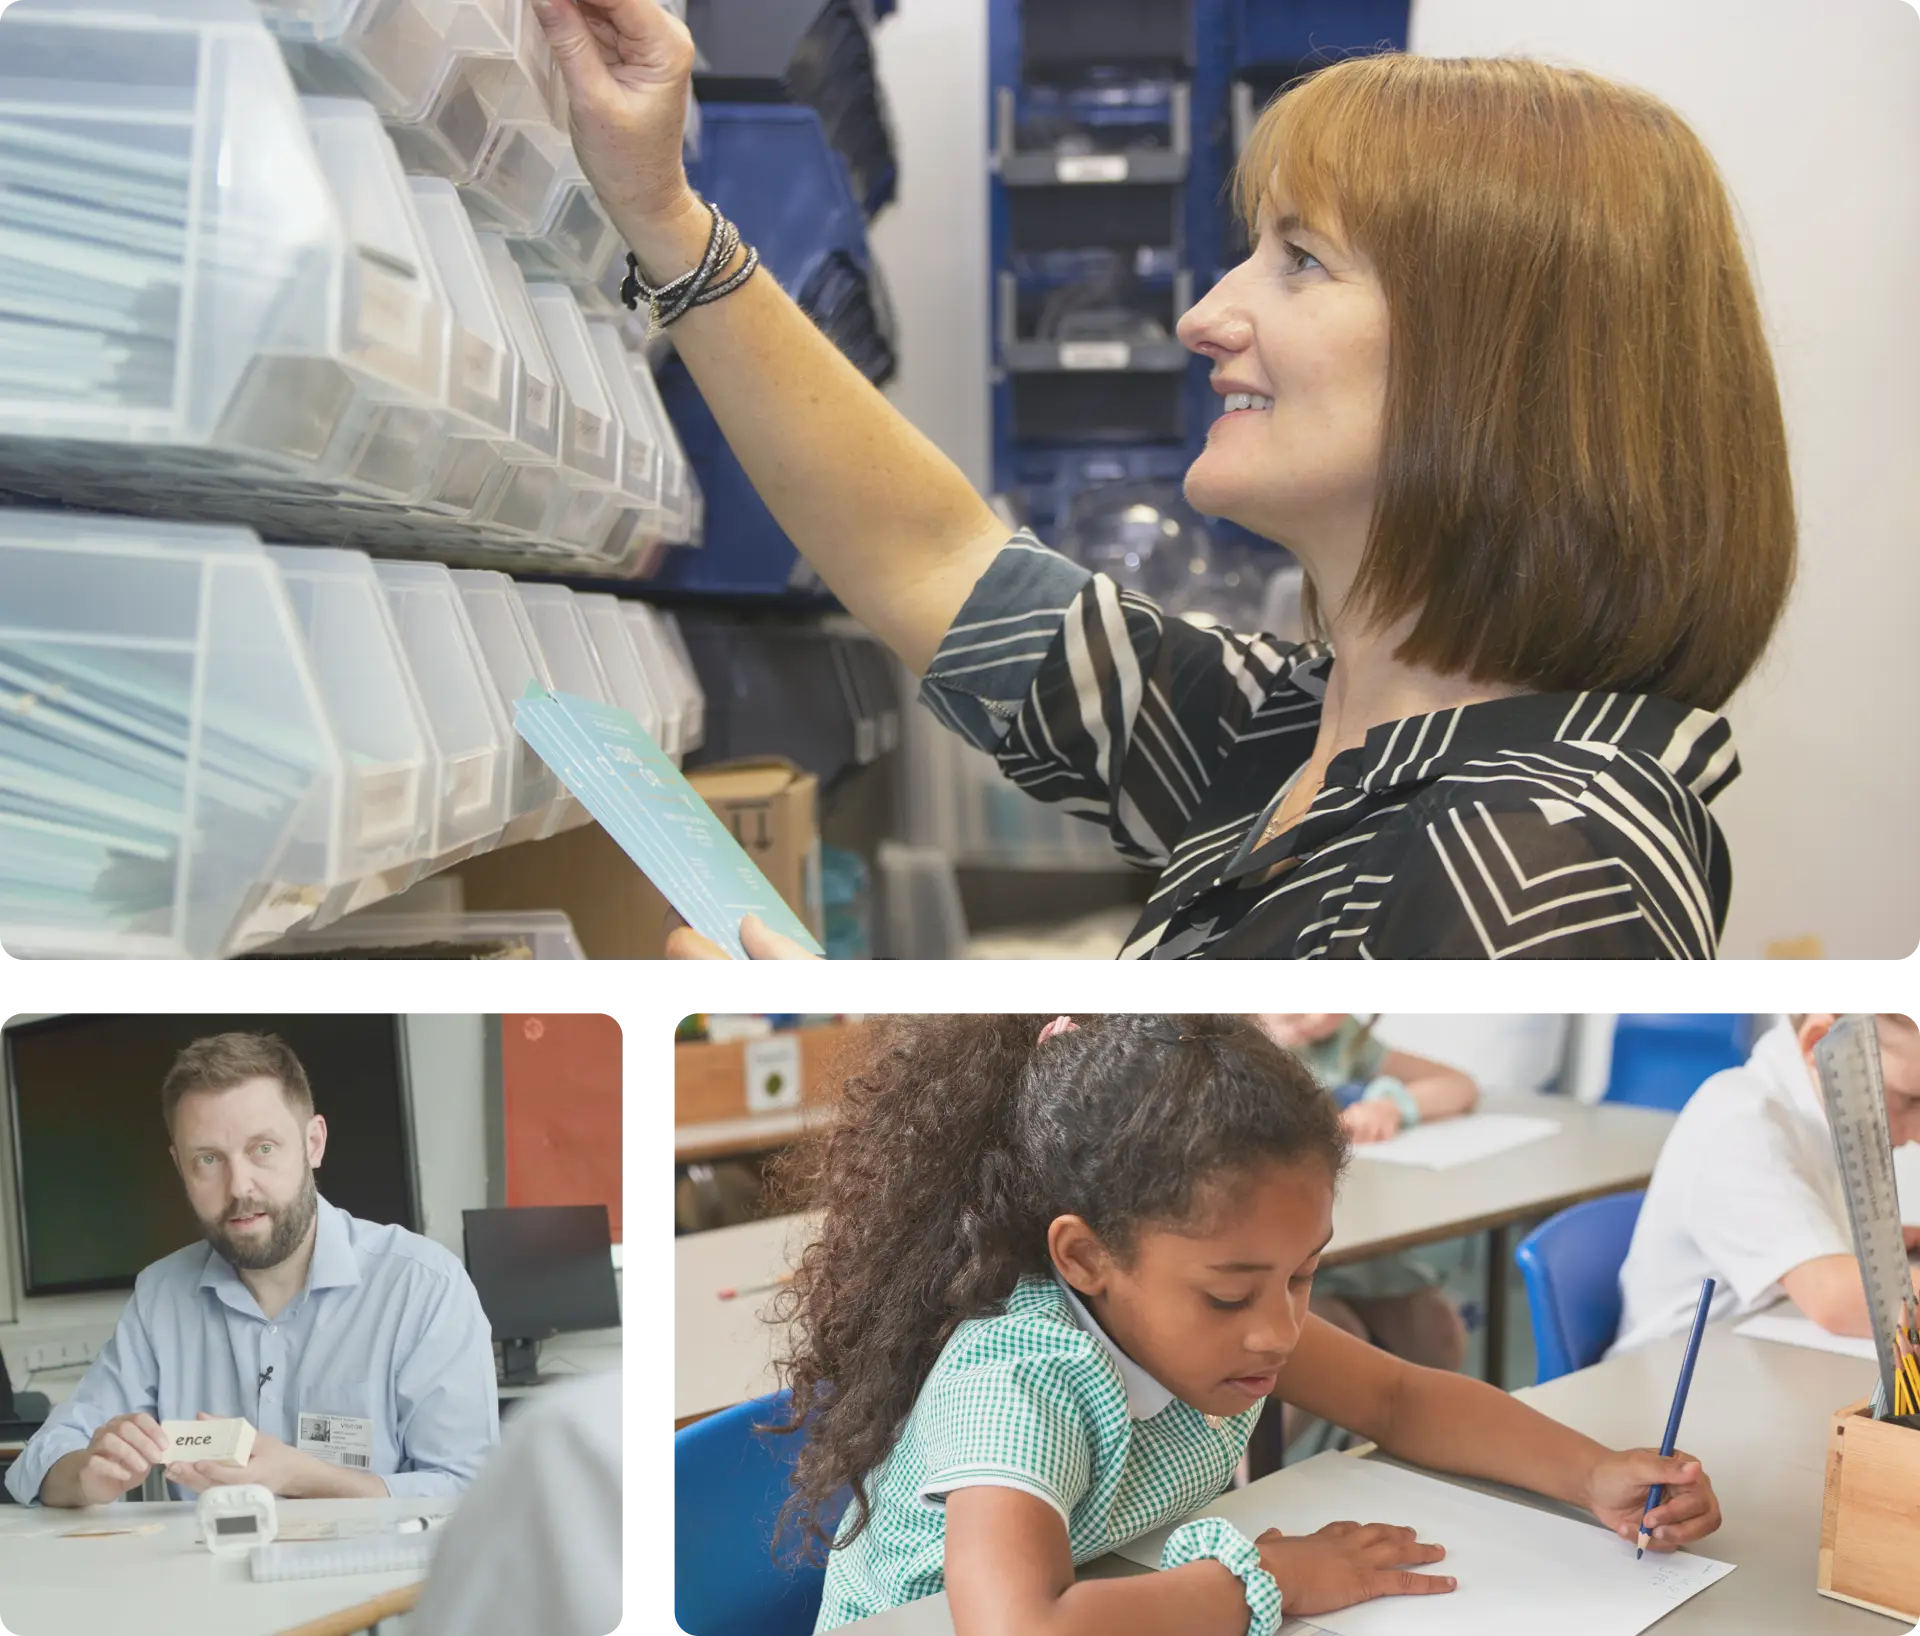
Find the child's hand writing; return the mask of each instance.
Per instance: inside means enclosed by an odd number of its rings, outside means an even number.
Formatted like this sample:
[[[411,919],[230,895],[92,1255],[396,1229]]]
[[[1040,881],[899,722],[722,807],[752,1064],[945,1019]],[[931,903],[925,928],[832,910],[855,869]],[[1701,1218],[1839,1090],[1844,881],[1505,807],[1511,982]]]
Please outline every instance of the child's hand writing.
[[[1607,1453],[1595,1466],[1589,1481],[1589,1508],[1598,1519],[1628,1541],[1638,1538],[1649,1488],[1657,1483],[1664,1487],[1661,1502],[1645,1519],[1651,1551],[1671,1551],[1714,1532],[1721,1524],[1720,1506],[1709,1479],[1697,1459],[1678,1451],[1668,1458],[1645,1448]]]
[[[1385,1596],[1434,1594],[1452,1591],[1457,1583],[1452,1578],[1405,1571],[1411,1566],[1435,1563],[1446,1555],[1442,1546],[1418,1543],[1414,1529],[1390,1525],[1335,1522],[1310,1535],[1286,1536],[1276,1529],[1267,1530],[1256,1539],[1262,1563],[1281,1591],[1283,1608],[1288,1616],[1311,1616]]]

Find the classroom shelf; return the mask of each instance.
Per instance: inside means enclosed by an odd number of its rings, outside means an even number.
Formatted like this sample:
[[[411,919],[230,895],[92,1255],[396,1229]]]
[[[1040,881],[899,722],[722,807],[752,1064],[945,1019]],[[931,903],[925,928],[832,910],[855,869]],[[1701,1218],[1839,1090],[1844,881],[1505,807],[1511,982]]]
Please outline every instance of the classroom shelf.
[[[1191,88],[1181,80],[1158,86],[1153,113],[1163,133],[1153,145],[1134,145],[1141,120],[1100,122],[1101,102],[1138,94],[1139,87],[1123,87],[1101,99],[1099,92],[1047,97],[1047,125],[1054,141],[1044,146],[1025,146],[1033,136],[1034,113],[1022,120],[1021,91],[1010,85],[996,87],[993,162],[1001,181],[1009,187],[1113,187],[1135,185],[1175,186],[1186,179],[1191,149]]]
[[[726,1042],[686,1041],[675,1043],[674,1110],[677,1156],[685,1156],[682,1144],[697,1142],[702,1129],[756,1117],[782,1122],[784,1140],[797,1133],[797,1121],[783,1114],[750,1116],[746,1098],[745,1066],[748,1042],[739,1040]],[[822,1023],[792,1030],[800,1048],[802,1071],[801,1108],[813,1108],[832,1101],[837,1086],[827,1077],[827,1069],[860,1024]]]
[[[14,954],[202,957],[246,952],[298,928],[318,930],[463,858],[588,820],[511,729],[514,704],[529,682],[620,703],[661,723],[672,755],[698,739],[701,688],[665,614],[491,572],[376,561],[355,550],[264,546],[246,529],[0,508],[0,577],[9,587],[0,627],[0,758],[15,770],[0,815],[0,940]]]
[[[1204,362],[1190,358],[1173,337],[1178,316],[1247,249],[1226,196],[1232,166],[1261,105],[1297,76],[1353,52],[1404,46],[1408,6],[1397,0],[989,0],[990,246],[997,370],[992,395],[994,484],[1018,515],[1044,531],[1057,527],[1082,488],[1107,482],[1176,481],[1199,452],[1216,409]],[[1124,287],[1108,305],[1114,333],[1070,338],[1045,334],[1036,319],[1041,306],[1062,284]],[[1148,311],[1147,286],[1176,274],[1179,284],[1170,316],[1151,308],[1162,333],[1124,333],[1126,310]],[[1224,524],[1219,535],[1237,548],[1252,539]]]
[[[860,0],[690,0],[686,19],[704,61],[696,67],[695,91],[702,104],[783,101],[811,108],[847,169],[854,196],[869,221],[894,197],[898,179],[891,120],[875,65],[871,33],[880,10]]]
[[[689,168],[690,180],[703,195],[714,199],[761,253],[765,267],[872,381],[884,384],[894,369],[892,322],[869,249],[866,227],[844,164],[829,146],[820,118],[811,108],[774,103],[708,103],[703,106],[702,154]],[[682,594],[802,598],[823,602],[793,545],[757,495],[683,364],[675,357],[659,370],[660,393],[704,497],[707,550],[668,553],[649,585]]]

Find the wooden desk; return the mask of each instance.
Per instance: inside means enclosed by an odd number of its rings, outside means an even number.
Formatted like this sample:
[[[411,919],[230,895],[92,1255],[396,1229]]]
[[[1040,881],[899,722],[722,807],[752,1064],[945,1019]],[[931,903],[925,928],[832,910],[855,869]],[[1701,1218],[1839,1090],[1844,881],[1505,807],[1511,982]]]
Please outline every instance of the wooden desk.
[[[1871,1388],[1872,1363],[1739,1337],[1720,1324],[1704,1339],[1680,1444],[1703,1461],[1721,1498],[1724,1524],[1697,1547],[1699,1554],[1736,1564],[1736,1571],[1662,1618],[1657,1636],[1899,1636],[1904,1627],[1876,1614],[1820,1596],[1815,1590],[1828,1416]],[[1516,1395],[1582,1431],[1614,1446],[1658,1443],[1685,1339],[1678,1337]],[[953,1636],[951,1618],[943,1595],[923,1599],[845,1628],[865,1636]],[[1096,1573],[1145,1571],[1111,1556],[1087,1566]],[[1315,1627],[1291,1625],[1288,1636],[1304,1636]]]
[[[1505,1283],[1510,1227],[1587,1199],[1646,1185],[1673,1118],[1659,1111],[1608,1105],[1585,1107],[1563,1097],[1526,1096],[1489,1099],[1485,1111],[1547,1115],[1561,1122],[1557,1134],[1445,1172],[1358,1160],[1350,1166],[1335,1207],[1334,1236],[1324,1261],[1337,1266],[1480,1231],[1492,1232],[1488,1297],[1488,1358],[1496,1361],[1504,1345]],[[807,1240],[811,1217],[791,1216],[680,1237],[676,1241],[675,1424],[776,1389],[770,1359],[776,1336],[761,1317],[772,1297],[764,1294],[723,1303],[714,1293],[721,1287],[743,1288],[776,1279]]]

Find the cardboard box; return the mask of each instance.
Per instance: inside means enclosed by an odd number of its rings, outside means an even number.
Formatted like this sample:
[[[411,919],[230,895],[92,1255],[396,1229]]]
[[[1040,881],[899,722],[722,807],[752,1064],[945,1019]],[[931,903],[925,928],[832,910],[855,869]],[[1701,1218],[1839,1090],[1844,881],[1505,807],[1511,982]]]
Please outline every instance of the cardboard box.
[[[823,920],[817,779],[788,761],[770,760],[728,763],[690,773],[689,782],[718,815],[774,887],[818,939],[823,934]]]
[[[604,830],[593,823],[545,840],[503,848],[456,865],[468,911],[558,909],[568,914],[585,955],[597,959],[648,959],[662,957],[669,928],[678,922],[669,904]],[[689,773],[689,782],[723,820],[778,892],[818,937],[822,929],[817,778],[782,760],[726,764]]]

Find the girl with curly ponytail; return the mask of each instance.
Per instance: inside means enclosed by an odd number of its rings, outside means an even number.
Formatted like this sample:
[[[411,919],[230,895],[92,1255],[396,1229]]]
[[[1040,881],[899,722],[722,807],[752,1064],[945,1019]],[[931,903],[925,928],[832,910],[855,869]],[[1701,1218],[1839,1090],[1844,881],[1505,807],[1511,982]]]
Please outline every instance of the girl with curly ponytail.
[[[1607,1450],[1478,1381],[1410,1365],[1310,1316],[1307,1305],[1346,1151],[1336,1111],[1307,1068],[1241,1017],[1112,1015],[1072,1019],[1025,1016],[896,1016],[869,1024],[848,1063],[837,1119],[783,1162],[781,1184],[823,1220],[781,1303],[792,1345],[781,1365],[794,1396],[786,1431],[807,1429],[782,1523],[830,1555],[818,1631],[946,1589],[958,1636],[1273,1636],[1282,1614],[1312,1615],[1380,1595],[1447,1592],[1451,1579],[1412,1571],[1445,1555],[1404,1528],[1336,1522],[1310,1536],[1245,1538],[1219,1517],[1187,1521],[1170,1536],[1157,1575],[1075,1582],[1075,1566],[1201,1510],[1227,1487],[1268,1397],[1279,1396],[1420,1464],[1525,1486],[1581,1504],[1631,1538],[1650,1483],[1669,1485],[1653,1518],[1655,1548],[1673,1549],[1718,1526],[1711,1485],[1687,1457]]]

